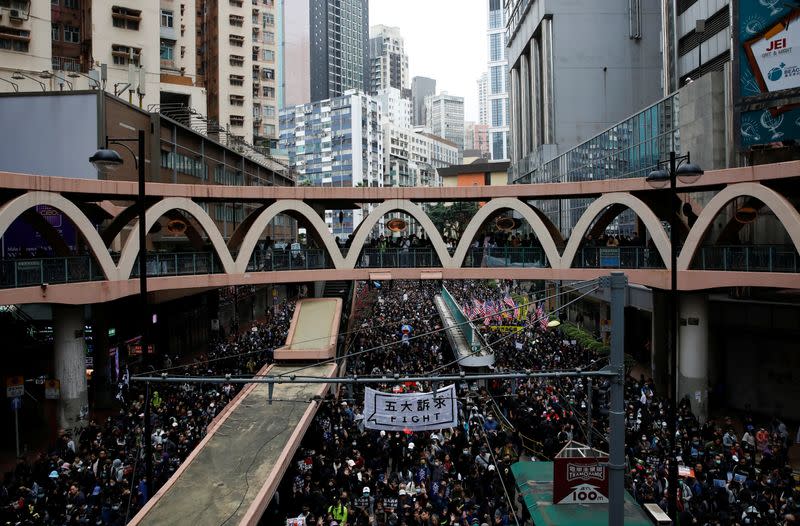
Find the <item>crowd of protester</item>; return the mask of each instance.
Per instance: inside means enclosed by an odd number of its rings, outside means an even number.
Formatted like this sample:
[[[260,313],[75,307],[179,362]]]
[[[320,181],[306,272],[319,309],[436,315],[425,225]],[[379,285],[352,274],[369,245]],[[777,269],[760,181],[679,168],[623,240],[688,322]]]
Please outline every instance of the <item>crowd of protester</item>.
[[[145,475],[145,450],[143,444],[145,385],[125,380],[120,381],[116,413],[102,420],[91,420],[81,432],[61,431],[57,442],[47,451],[20,462],[12,472],[7,473],[0,489],[0,525],[65,525],[82,524],[124,525],[149,499]],[[238,386],[231,384],[159,384],[150,386],[154,492],[168,479],[203,437],[208,426],[238,391]],[[268,313],[266,319],[252,324],[246,331],[212,342],[207,353],[182,358],[165,356],[162,370],[175,374],[197,375],[252,374],[272,359],[272,350],[285,342],[294,306],[293,302],[283,302]]]
[[[516,488],[510,466],[521,459],[550,459],[572,439],[607,451],[609,383],[596,379],[591,390],[583,378],[495,380],[484,383],[456,381],[459,421],[455,428],[433,431],[380,431],[365,428],[362,387],[341,387],[323,401],[267,511],[264,524],[285,524],[288,519],[320,526],[456,526],[531,524],[531,518]],[[49,451],[18,465],[0,487],[0,518],[3,524],[124,524],[147,500],[142,441],[145,396],[140,383],[120,383],[120,412],[102,421],[94,421],[77,437],[65,431]],[[742,420],[710,420],[701,424],[692,412],[689,399],[682,400],[678,409],[679,517],[681,525],[795,525],[798,497],[787,449],[798,439],[780,419],[760,423],[745,415]],[[454,374],[460,371],[434,303],[442,283],[428,281],[361,282],[357,289],[351,331],[339,354],[346,353],[346,372],[358,375]],[[514,304],[493,315],[489,326],[477,314],[476,326],[495,354],[494,371],[600,368],[608,362],[602,352],[587,350],[543,322],[538,299],[511,281],[456,281],[444,283],[459,305],[513,298]],[[161,386],[151,393],[155,489],[164,483],[201,439],[207,426],[238,391],[233,385],[188,385]],[[668,458],[667,404],[644,376],[626,381],[626,487],[638,503],[656,503],[666,510]],[[252,374],[272,359],[271,349],[284,342],[293,306],[283,303],[265,321],[231,339],[215,342],[210,351],[183,365],[168,359],[164,365],[182,374]],[[382,391],[425,392],[433,389],[432,381],[371,386]]]
[[[510,466],[520,459],[550,459],[572,439],[607,451],[609,383],[596,380],[590,393],[586,380],[567,378],[555,380],[494,380],[483,386],[458,382],[459,427],[431,432],[366,430],[360,391],[343,390],[325,400],[282,483],[269,512],[274,523],[300,518],[308,525],[367,525],[374,526],[490,525],[530,524],[531,518],[517,493]],[[761,430],[748,418],[743,436],[736,435],[732,420],[697,423],[687,398],[680,403],[678,428],[681,471],[679,512],[680,524],[769,525],[793,524],[795,520],[795,484],[786,454],[790,439],[786,426],[777,420]],[[361,325],[353,340],[347,371],[361,375],[385,373],[454,373],[454,355],[442,332],[426,335],[442,326],[432,306],[439,285],[416,282],[397,282],[377,289],[365,286],[358,292],[364,309],[356,315]],[[530,309],[520,309],[520,319],[503,315],[488,327],[476,324],[495,352],[495,371],[600,368],[607,358],[567,340],[559,329],[540,324],[532,300]],[[626,382],[627,425],[626,456],[628,463],[627,488],[639,503],[656,502],[666,511],[667,441],[665,419],[666,401],[655,393],[653,383],[642,378]],[[499,301],[511,293],[520,303],[526,300],[525,291],[507,282],[456,281],[445,284],[462,306],[474,299]],[[428,391],[432,386],[427,382],[403,386],[404,391]],[[404,345],[404,325],[413,327],[409,341]],[[589,397],[594,410],[588,415]]]

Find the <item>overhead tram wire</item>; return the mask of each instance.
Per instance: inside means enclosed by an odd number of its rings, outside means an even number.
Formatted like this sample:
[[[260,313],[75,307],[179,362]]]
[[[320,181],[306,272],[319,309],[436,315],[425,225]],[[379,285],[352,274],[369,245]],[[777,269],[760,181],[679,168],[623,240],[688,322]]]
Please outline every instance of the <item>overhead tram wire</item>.
[[[379,376],[368,376],[348,378],[336,377],[304,376],[297,377],[295,373],[315,366],[338,361],[348,357],[378,350],[398,344],[402,340],[398,340],[306,366],[301,367],[279,375],[255,375],[244,378],[239,377],[235,378],[229,374],[222,377],[205,376],[187,377],[183,376],[169,377],[165,374],[149,377],[137,376],[131,378],[139,381],[150,380],[150,381],[175,383],[184,382],[237,383],[241,384],[252,383],[317,383],[323,382],[330,383],[401,383],[405,381],[427,381],[431,379],[430,374],[416,377],[401,376],[396,373],[390,378],[385,375]],[[442,378],[448,380],[509,378],[584,376],[609,376],[613,374],[600,371],[585,371],[578,369],[566,369],[562,370],[531,372],[533,371],[471,375],[461,374],[457,376]],[[408,339],[418,338],[435,333],[476,320],[480,320],[505,312],[537,303],[535,301],[518,305],[514,308],[504,309],[495,313],[417,335]],[[562,306],[563,308],[600,287],[594,289]],[[596,280],[592,280],[580,288],[594,285]],[[564,293],[560,293],[540,300],[548,299]]]
[[[204,364],[256,354],[264,351],[264,348],[259,350],[248,351],[200,361],[190,364],[178,365],[135,374],[130,377],[143,376],[147,374],[160,373]],[[514,308],[505,309],[491,315],[507,312],[522,307],[531,305],[541,301],[554,298],[568,292],[561,292],[527,303],[518,305]],[[361,351],[353,353],[348,353],[342,356],[326,360],[312,365],[300,367],[300,368],[284,374],[291,374],[300,370],[317,365],[321,365],[330,362],[343,359],[360,353]],[[596,284],[597,279],[574,283],[576,288],[572,292],[581,290],[588,286]],[[465,324],[467,322],[462,323],[445,327],[441,329],[424,333],[410,337],[409,340],[418,338],[444,330]],[[293,343],[308,343],[321,340],[328,340],[330,336],[325,336],[301,340]],[[397,319],[378,325],[372,325],[373,328],[379,328],[398,323]],[[360,332],[363,328],[358,328],[340,333],[340,335],[347,335]],[[490,316],[483,316],[467,320],[471,322],[482,320]],[[439,316],[436,314],[422,319],[427,320]],[[399,340],[385,345],[387,346],[402,342]],[[368,349],[363,351],[365,352],[373,349]]]
[[[519,308],[534,305],[539,302],[559,296],[568,292],[561,292],[540,299],[517,305],[515,307],[503,309],[491,314],[477,317],[429,331],[409,337],[406,341],[409,341],[445,331],[457,327],[488,318],[507,312],[513,311]],[[403,343],[402,338],[388,343],[346,354],[339,357],[335,357],[311,364],[303,366],[282,374],[284,376],[291,375],[295,373],[312,367],[329,363],[333,363],[350,357],[375,351]],[[584,282],[577,289],[583,290],[584,288],[597,285],[597,279]]]

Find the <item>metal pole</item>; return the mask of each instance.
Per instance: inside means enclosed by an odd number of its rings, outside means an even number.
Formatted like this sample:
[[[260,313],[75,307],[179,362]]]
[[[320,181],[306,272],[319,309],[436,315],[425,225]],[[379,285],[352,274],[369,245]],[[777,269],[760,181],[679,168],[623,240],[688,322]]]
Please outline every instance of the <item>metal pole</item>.
[[[610,280],[611,298],[611,340],[610,367],[611,371],[616,373],[616,377],[611,379],[610,437],[609,478],[609,526],[622,526],[624,519],[624,432],[625,426],[624,403],[624,340],[625,326],[624,313],[625,291],[627,279],[623,273],[616,272],[611,274]]]
[[[668,295],[667,313],[669,317],[668,324],[669,352],[669,393],[668,422],[669,444],[670,452],[668,456],[669,461],[668,478],[668,515],[675,521],[677,517],[677,501],[678,469],[676,459],[677,407],[677,385],[678,381],[677,360],[677,255],[678,234],[677,219],[674,207],[677,196],[676,185],[676,153],[671,150],[669,162],[669,174],[670,180],[668,200],[668,209],[670,229],[670,289]]]
[[[14,411],[15,430],[16,452],[16,458],[19,459],[20,457],[19,433],[18,416],[19,409],[16,405]]]
[[[592,385],[592,379],[590,376],[587,380],[587,427],[588,427],[586,439],[586,444],[590,449],[592,446],[592,398],[593,394]]]
[[[138,215],[139,229],[138,233],[139,247],[139,270],[141,321],[142,325],[140,342],[145,364],[148,360],[148,331],[150,323],[147,294],[147,253],[146,238],[147,234],[145,192],[145,130],[139,129],[138,135]],[[148,384],[145,399],[145,421],[144,425],[146,462],[145,464],[148,499],[152,497],[153,481],[152,447],[150,427],[150,396]]]

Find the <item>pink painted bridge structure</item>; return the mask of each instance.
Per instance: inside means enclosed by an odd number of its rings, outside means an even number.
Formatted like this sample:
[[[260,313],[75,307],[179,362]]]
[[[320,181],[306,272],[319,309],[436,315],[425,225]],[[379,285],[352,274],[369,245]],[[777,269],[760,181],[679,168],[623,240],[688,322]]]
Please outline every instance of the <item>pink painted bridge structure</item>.
[[[205,252],[164,255],[148,254],[150,291],[198,290],[231,285],[365,279],[438,279],[499,278],[563,280],[585,280],[609,273],[609,268],[624,268],[630,282],[657,288],[669,287],[669,236],[664,226],[672,207],[641,178],[524,185],[432,188],[389,188],[256,187],[146,183],[148,232],[159,219],[179,211],[194,220],[186,232],[212,247]],[[101,303],[138,293],[136,261],[140,251],[134,202],[137,188],[135,182],[78,179],[0,172],[0,237],[17,218],[27,218],[49,241],[61,258],[3,261],[0,283],[0,303]],[[796,205],[800,188],[800,161],[707,172],[698,184],[678,186],[697,218],[691,226],[684,222],[678,262],[678,286],[682,291],[735,286],[800,288],[798,253],[800,249],[800,214]],[[742,227],[729,214],[731,203],[743,203],[759,211],[768,209],[787,234],[788,242],[778,247],[721,245],[721,241],[709,238],[715,221],[725,219],[724,234]],[[423,252],[379,254],[368,246],[373,228],[392,213],[405,213],[416,221],[431,243]],[[295,218],[318,246],[284,262],[262,257],[256,248],[269,222],[281,213]],[[470,248],[473,240],[496,217],[512,210],[528,224],[538,243],[534,250],[501,253]],[[598,250],[584,247],[587,235],[600,233],[625,209],[632,210],[652,241],[648,247],[624,247],[609,266]],[[455,250],[450,250],[425,209],[424,203],[463,201],[485,203],[469,222]],[[593,198],[567,238],[531,201],[565,198]],[[40,204],[56,208],[72,221],[86,250],[79,256],[63,253],[63,239],[30,211]],[[341,251],[321,216],[323,209],[370,209],[355,231],[350,248]],[[227,241],[202,205],[221,202],[257,204],[253,212],[241,222]],[[99,230],[90,218],[92,211],[103,210],[109,226]],[[111,254],[110,245],[128,227],[119,254]]]

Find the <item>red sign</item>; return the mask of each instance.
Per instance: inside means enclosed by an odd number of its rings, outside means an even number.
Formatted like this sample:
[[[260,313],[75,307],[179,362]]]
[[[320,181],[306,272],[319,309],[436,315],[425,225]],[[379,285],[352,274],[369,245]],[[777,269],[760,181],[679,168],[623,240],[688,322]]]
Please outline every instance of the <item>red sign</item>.
[[[554,459],[553,500],[554,504],[585,504],[608,503],[608,476],[607,457],[594,457],[560,458]]]

